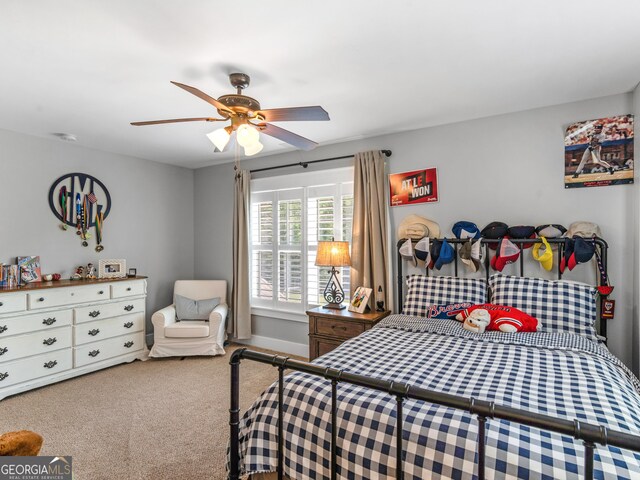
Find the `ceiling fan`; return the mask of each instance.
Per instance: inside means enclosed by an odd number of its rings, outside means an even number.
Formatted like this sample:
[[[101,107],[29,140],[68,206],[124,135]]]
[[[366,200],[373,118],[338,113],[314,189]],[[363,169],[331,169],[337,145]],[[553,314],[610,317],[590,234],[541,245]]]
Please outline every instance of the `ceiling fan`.
[[[218,100],[193,87],[173,81],[171,83],[202,99],[215,107],[222,118],[203,117],[134,122],[130,125],[138,126],[170,123],[203,121],[210,122],[220,122],[231,121],[230,125],[214,131],[207,135],[219,151],[223,151],[230,139],[232,133],[236,131],[236,139],[239,145],[244,147],[245,155],[250,156],[259,153],[263,147],[259,140],[259,132],[278,139],[303,150],[310,150],[316,147],[317,143],[287,130],[271,124],[270,122],[293,121],[329,121],[329,114],[321,106],[313,106],[271,109],[261,109],[260,104],[257,100],[242,94],[243,90],[249,86],[250,78],[246,73],[231,73],[229,77],[231,85],[237,89],[237,93],[220,96]]]

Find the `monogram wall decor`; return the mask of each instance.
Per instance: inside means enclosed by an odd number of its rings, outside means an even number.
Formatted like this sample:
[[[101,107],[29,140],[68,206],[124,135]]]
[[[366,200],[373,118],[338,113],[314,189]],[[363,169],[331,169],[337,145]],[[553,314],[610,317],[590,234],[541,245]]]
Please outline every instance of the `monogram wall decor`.
[[[102,244],[104,223],[111,210],[111,197],[107,188],[101,181],[90,175],[82,173],[68,173],[55,180],[50,189],[48,197],[49,205],[56,218],[61,221],[60,228],[67,231],[70,227],[75,230],[76,235],[80,238],[82,246],[88,247],[89,241],[93,236],[90,229],[95,229],[96,252],[100,252],[105,248]]]

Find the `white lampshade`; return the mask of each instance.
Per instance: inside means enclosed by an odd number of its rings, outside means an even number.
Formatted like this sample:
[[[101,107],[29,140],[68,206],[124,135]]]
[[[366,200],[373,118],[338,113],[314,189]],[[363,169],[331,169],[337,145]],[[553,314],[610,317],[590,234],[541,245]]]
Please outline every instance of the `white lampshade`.
[[[237,140],[239,145],[243,147],[247,147],[255,145],[259,142],[259,132],[253,127],[244,123],[237,128]]]
[[[223,128],[220,128],[206,135],[209,139],[215,146],[218,150],[223,151],[229,141],[230,137],[229,133]]]
[[[246,156],[251,156],[256,154],[263,150],[263,144],[261,144],[258,140],[255,144],[244,147],[244,151]]]

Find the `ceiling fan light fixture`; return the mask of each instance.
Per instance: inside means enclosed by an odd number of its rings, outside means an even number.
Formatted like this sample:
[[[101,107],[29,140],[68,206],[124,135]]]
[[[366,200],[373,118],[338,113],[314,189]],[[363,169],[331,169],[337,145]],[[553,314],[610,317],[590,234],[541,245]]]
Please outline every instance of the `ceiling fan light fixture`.
[[[209,139],[214,145],[218,150],[223,151],[230,139],[230,135],[225,128],[220,128],[206,135]]]
[[[237,140],[239,145],[243,147],[251,147],[259,143],[259,134],[258,130],[251,126],[247,124],[241,124],[237,129]]]
[[[245,156],[252,156],[262,151],[263,147],[263,143],[262,145],[258,140],[255,144],[245,147],[244,148]]]

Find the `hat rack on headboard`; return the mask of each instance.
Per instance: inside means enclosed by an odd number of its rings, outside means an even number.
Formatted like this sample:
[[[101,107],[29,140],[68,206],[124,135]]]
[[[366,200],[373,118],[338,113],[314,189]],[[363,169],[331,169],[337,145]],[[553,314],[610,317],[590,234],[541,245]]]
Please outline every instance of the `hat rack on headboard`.
[[[607,284],[607,255],[608,245],[606,241],[598,237],[584,240],[594,242],[596,247],[596,255],[600,258],[602,269],[596,268],[598,286]],[[400,248],[408,239],[402,239],[397,242],[396,248],[397,268],[397,304],[401,313],[404,299],[404,287],[403,258],[400,252]],[[482,238],[478,240],[484,248],[484,256],[483,263],[487,282],[492,273],[490,266],[490,252],[489,245],[497,245],[502,239],[490,239]],[[523,244],[531,244],[542,243],[542,238],[514,239],[508,239],[520,248],[519,263],[519,276],[524,276],[524,267]],[[557,280],[563,279],[560,264],[564,254],[563,246],[566,239],[562,237],[545,239],[552,245],[557,245],[557,264]],[[458,253],[460,246],[469,241],[469,239],[446,238],[447,242],[454,247],[454,276],[459,277],[459,257]],[[599,321],[597,328],[598,334],[606,340],[607,334],[607,320],[602,315],[601,307],[598,317]],[[430,275],[430,269],[426,268],[426,275]],[[411,243],[417,243],[419,239],[414,239]]]

